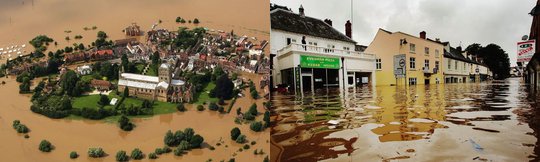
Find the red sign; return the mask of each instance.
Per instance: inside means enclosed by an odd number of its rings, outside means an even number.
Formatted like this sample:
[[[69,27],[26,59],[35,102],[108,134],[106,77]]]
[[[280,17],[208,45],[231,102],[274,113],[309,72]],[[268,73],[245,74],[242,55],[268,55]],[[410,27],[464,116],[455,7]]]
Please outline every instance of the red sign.
[[[533,56],[535,52],[535,40],[528,40],[530,41],[518,42],[517,45],[517,54],[518,52],[517,61],[520,62],[526,62],[530,61]]]

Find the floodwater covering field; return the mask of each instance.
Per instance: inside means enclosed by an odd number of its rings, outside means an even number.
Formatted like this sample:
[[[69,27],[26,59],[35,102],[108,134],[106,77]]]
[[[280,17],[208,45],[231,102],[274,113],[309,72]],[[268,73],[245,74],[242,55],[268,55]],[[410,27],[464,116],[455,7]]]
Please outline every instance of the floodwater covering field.
[[[269,4],[263,1],[239,0],[218,1],[206,0],[157,0],[153,1],[109,0],[74,1],[70,0],[1,0],[0,5],[0,49],[17,45],[27,44],[22,50],[28,53],[34,50],[27,42],[39,35],[47,35],[58,43],[56,47],[52,45],[47,48],[54,50],[80,43],[87,45],[96,40],[98,31],[105,31],[111,40],[127,38],[122,30],[133,23],[137,23],[145,33],[151,29],[152,25],[158,23],[156,29],[165,29],[176,31],[180,26],[192,28],[201,27],[229,32],[233,29],[235,34],[255,37],[259,40],[269,40],[270,22],[261,20],[269,20]],[[201,23],[197,25],[190,23],[181,24],[175,22],[177,16],[189,20],[199,19]],[[73,39],[77,35],[81,35],[83,39]],[[2,61],[8,57],[0,55]],[[84,30],[85,26],[90,30]],[[69,41],[64,37],[70,37]],[[12,57],[16,57],[14,52]],[[96,29],[92,29],[95,25]]]
[[[182,156],[176,156],[171,153],[159,156],[155,161],[171,161],[175,160],[188,161],[206,161],[210,159],[214,161],[228,160],[233,157],[238,161],[263,161],[264,157],[268,155],[270,148],[268,130],[261,132],[250,131],[249,124],[238,125],[234,121],[236,114],[221,114],[217,112],[208,110],[207,105],[205,111],[197,111],[194,105],[186,105],[188,111],[153,116],[146,118],[136,118],[132,120],[136,126],[131,132],[122,131],[116,123],[83,119],[51,119],[30,111],[30,96],[18,94],[18,84],[13,76],[9,78],[0,78],[0,82],[5,81],[5,85],[0,84],[0,97],[4,99],[0,103],[0,138],[3,142],[0,146],[0,161],[41,161],[46,162],[71,161],[68,154],[74,150],[81,156],[73,161],[114,161],[116,152],[122,150],[129,152],[137,147],[147,155],[156,149],[164,146],[164,135],[169,130],[175,131],[190,127],[198,134],[205,138],[202,149],[195,149]],[[249,150],[238,152],[243,145],[230,140],[230,130],[235,127],[240,128],[241,132],[246,135],[248,140],[257,142]],[[257,103],[259,112],[264,112],[263,103],[264,99],[255,100],[249,97],[241,97],[235,104],[235,109],[242,106],[242,111],[246,111],[252,103]],[[19,120],[31,129],[28,134],[30,138],[26,139],[12,128],[12,120]],[[102,147],[108,156],[96,159],[88,157],[87,150],[91,147]],[[39,142],[44,139],[49,141],[56,147],[51,153],[44,153],[38,150]],[[242,77],[251,78],[258,85],[257,75],[244,73]],[[264,151],[265,155],[253,155],[255,149]],[[262,115],[258,115],[257,121],[262,120]],[[242,93],[247,94],[249,90],[247,89]],[[212,145],[216,150],[209,150]],[[221,147],[215,144],[222,142]]]
[[[521,161],[538,160],[536,154],[539,149],[537,142],[538,126],[537,122],[528,122],[539,120],[534,110],[536,97],[528,92],[526,87],[519,78],[511,78],[502,82],[457,84],[398,87],[392,86],[359,88],[345,93],[331,90],[316,91],[317,95],[309,94],[302,96],[274,94],[272,99],[273,105],[271,139],[272,159],[278,159],[282,161],[387,161],[391,160],[410,161]]]

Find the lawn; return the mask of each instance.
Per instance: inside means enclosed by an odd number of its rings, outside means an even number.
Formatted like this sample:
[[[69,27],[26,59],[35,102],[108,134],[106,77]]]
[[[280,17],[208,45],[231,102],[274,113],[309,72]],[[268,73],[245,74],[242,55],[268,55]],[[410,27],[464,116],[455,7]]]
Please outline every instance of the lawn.
[[[213,102],[218,102],[218,99],[216,98],[212,98],[209,96],[209,92],[216,87],[215,83],[211,82],[206,85],[206,86],[203,90],[203,91],[198,93],[194,96],[194,100],[197,101],[193,103],[196,104],[203,104],[208,101]]]
[[[153,66],[149,66],[149,69],[148,69],[146,74],[144,75],[153,76],[158,76],[156,68],[158,67]]]
[[[136,69],[137,69],[136,73],[138,74],[142,74],[143,71],[145,67],[145,64],[139,63],[137,64],[136,65]]]
[[[87,95],[79,97],[73,99],[72,106],[74,108],[81,109],[85,107],[92,108],[96,108],[96,109],[100,106],[98,102],[100,98],[100,95]],[[153,107],[153,113],[154,115],[171,113],[176,112],[176,104],[172,103],[165,102],[155,101]],[[126,106],[135,105],[139,106],[143,104],[143,100],[141,99],[129,97],[124,100],[122,104]],[[102,120],[109,122],[116,122],[120,116],[116,115],[117,116],[110,116]],[[121,97],[115,94],[115,92],[111,92],[108,97],[109,99],[116,98],[120,101]],[[82,119],[80,116],[70,115],[69,119]],[[143,117],[149,117],[153,115],[139,115],[137,116],[129,116],[132,117],[138,118]],[[107,109],[112,109],[116,106],[108,105],[104,107]]]

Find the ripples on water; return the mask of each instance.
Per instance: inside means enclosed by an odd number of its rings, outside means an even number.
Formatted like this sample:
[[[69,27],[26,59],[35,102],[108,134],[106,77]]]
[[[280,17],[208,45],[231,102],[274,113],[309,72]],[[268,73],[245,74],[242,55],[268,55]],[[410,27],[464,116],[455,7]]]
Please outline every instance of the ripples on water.
[[[379,126],[370,130],[378,136],[380,142],[399,141],[407,141],[425,139],[429,139],[436,129],[444,129],[449,127],[440,122],[450,122],[459,126],[466,126],[481,131],[498,132],[494,130],[477,127],[470,121],[493,121],[516,120],[511,118],[513,114],[510,109],[517,108],[530,108],[531,105],[527,101],[526,87],[522,85],[518,79],[510,79],[504,82],[472,84],[423,85],[403,87],[389,86],[372,88],[367,86],[343,93],[338,90],[320,90],[313,93],[307,93],[301,96],[274,94],[272,100],[273,104],[274,124],[272,128],[272,137],[273,143],[281,146],[281,161],[315,161],[324,159],[335,158],[338,154],[352,153],[355,149],[351,146],[358,138],[352,138],[348,140],[337,138],[327,138],[328,134],[342,130],[361,127],[365,124],[372,123]],[[337,146],[346,147],[340,151],[329,149]]]

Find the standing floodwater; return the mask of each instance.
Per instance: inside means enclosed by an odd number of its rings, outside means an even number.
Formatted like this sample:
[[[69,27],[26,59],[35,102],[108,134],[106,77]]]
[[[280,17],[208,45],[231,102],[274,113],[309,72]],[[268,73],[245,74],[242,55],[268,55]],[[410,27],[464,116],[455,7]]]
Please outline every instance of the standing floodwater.
[[[537,140],[535,136],[536,124],[527,122],[538,120],[534,112],[535,100],[519,78],[512,78],[505,81],[489,83],[479,83],[397,87],[395,86],[367,87],[352,89],[345,93],[338,90],[323,90],[301,96],[274,94],[272,100],[273,104],[272,149],[272,158],[284,161],[386,161],[392,160],[415,161],[525,161],[534,160],[536,156],[534,152]]]

